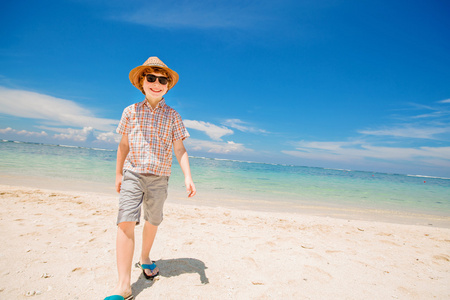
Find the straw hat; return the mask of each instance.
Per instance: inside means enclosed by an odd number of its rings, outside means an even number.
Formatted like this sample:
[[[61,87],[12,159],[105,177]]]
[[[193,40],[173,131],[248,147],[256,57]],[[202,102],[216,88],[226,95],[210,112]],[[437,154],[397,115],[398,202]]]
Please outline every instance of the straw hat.
[[[169,91],[172,87],[174,87],[177,82],[179,78],[179,75],[174,71],[169,68],[157,57],[153,56],[154,57],[149,57],[144,63],[144,64],[135,68],[131,70],[129,74],[129,78],[132,84],[137,88],[142,91],[142,87],[140,83],[140,77],[145,69],[148,67],[158,67],[164,69],[168,74],[171,80],[170,81],[168,87]]]

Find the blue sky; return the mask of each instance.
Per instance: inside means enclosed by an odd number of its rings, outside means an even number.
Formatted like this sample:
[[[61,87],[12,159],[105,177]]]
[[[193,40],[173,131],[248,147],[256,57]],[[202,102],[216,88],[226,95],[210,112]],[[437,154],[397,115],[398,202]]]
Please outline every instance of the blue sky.
[[[166,96],[166,102],[180,113],[191,135],[185,144],[190,155],[284,164],[450,177],[450,5],[445,1],[285,1],[120,1],[112,0],[30,1],[19,0],[3,3],[0,15],[0,139],[116,149],[118,137],[114,132],[123,110],[126,106],[143,100],[143,96],[128,80],[128,72],[151,56],[157,56],[180,74],[180,82]]]

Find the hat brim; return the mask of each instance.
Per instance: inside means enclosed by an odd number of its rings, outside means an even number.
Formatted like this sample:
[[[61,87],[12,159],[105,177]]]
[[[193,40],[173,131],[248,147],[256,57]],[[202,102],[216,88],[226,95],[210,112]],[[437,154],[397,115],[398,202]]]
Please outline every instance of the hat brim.
[[[145,69],[146,69],[153,66],[146,66],[142,65],[144,66],[139,66],[131,70],[129,74],[129,78],[131,83],[137,88],[142,91],[142,87],[140,83],[140,78]],[[168,90],[169,90],[175,86],[178,81],[179,77],[178,73],[174,71],[169,68],[160,66],[155,66],[164,70],[167,72],[171,80],[170,79]]]

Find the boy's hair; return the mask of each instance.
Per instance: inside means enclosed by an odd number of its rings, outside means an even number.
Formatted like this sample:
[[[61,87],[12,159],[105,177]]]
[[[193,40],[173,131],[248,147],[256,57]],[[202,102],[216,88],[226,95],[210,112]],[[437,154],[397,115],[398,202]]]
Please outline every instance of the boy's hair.
[[[172,82],[170,75],[162,68],[156,67],[146,67],[142,72],[139,80],[140,84],[140,88],[141,92],[145,94],[144,90],[143,89],[143,82],[145,79],[145,75],[149,73],[157,73],[162,74],[166,77],[168,78],[168,86],[170,89]]]

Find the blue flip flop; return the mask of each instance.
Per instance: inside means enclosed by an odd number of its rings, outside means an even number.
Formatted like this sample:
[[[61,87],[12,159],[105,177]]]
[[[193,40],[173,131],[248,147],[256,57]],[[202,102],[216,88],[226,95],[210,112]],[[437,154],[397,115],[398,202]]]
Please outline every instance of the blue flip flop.
[[[103,299],[106,300],[131,300],[133,299],[133,295],[132,294],[130,295],[125,298],[123,296],[119,295],[115,295],[109,296]]]
[[[152,280],[157,276],[159,275],[159,271],[154,275],[147,275],[145,271],[147,269],[151,270],[153,273],[153,271],[156,267],[156,265],[154,261],[153,262],[152,264],[141,264],[139,261],[136,265],[142,269],[144,277],[147,279]]]

